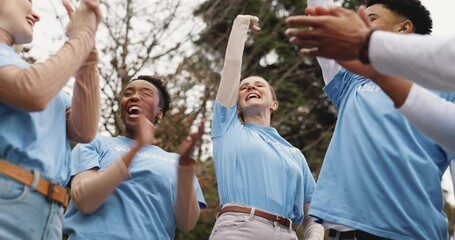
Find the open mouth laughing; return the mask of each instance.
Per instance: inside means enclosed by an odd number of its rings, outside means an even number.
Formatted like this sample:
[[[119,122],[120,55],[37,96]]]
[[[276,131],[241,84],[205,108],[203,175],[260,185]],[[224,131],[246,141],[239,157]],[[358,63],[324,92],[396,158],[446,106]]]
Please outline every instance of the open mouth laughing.
[[[140,106],[134,105],[132,105],[127,108],[127,113],[130,118],[138,118],[140,113],[141,113],[142,110],[138,107]]]
[[[256,93],[251,93],[247,95],[245,100],[248,101],[251,99],[261,99],[260,95]]]

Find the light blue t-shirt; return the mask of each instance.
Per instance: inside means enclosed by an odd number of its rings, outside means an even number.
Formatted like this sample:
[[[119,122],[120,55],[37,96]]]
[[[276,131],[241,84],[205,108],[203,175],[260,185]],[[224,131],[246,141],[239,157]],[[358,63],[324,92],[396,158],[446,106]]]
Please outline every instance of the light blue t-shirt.
[[[391,99],[372,81],[342,69],[324,89],[338,110],[338,120],[320,174],[309,213],[315,217],[387,238],[404,240],[427,239],[448,239],[448,222],[443,209],[444,202],[441,186],[441,179],[452,158],[444,150],[414,127],[396,110]],[[449,101],[454,101],[455,94],[438,94]]]
[[[70,96],[62,91],[51,101],[45,110],[37,112],[26,112],[6,104],[0,102],[0,159],[4,159],[10,162],[23,167],[29,170],[34,169],[39,170],[43,176],[56,183],[65,184],[69,176],[69,169],[70,147],[66,129],[66,109],[70,107]],[[14,51],[10,46],[4,44],[0,44],[0,67],[10,66],[13,65],[22,68],[26,68],[30,65],[24,61]]]
[[[174,239],[175,229],[174,207],[177,194],[177,169],[179,158],[178,154],[167,152],[156,146],[144,146],[135,156],[129,167],[131,177],[123,181],[98,209],[91,214],[83,214],[77,211],[72,201],[64,218],[64,232],[69,234],[70,239],[129,239],[133,240],[140,239],[154,239],[159,240]],[[101,169],[105,168],[114,161],[119,159],[128,152],[134,140],[120,136],[115,138],[98,136],[90,144],[78,144],[72,152],[72,166],[71,175],[73,176],[80,172],[97,167]],[[195,177],[194,182],[200,207],[205,208],[206,206],[202,191]]]
[[[217,179],[220,204],[233,203],[253,206],[291,219],[295,224],[300,225],[302,221],[304,204],[310,202],[315,186],[315,182],[307,163],[301,151],[293,146],[279,135],[274,127],[265,127],[252,124],[242,125],[237,116],[237,104],[230,108],[223,107],[217,99],[214,108],[212,124],[212,135],[216,175]]]

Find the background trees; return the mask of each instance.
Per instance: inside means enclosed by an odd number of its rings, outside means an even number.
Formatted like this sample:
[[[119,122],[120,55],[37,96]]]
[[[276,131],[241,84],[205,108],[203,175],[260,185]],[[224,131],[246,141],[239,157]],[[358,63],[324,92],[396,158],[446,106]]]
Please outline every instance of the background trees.
[[[242,76],[259,75],[270,81],[276,91],[280,105],[272,123],[282,136],[303,152],[316,179],[333,130],[336,118],[336,112],[321,89],[324,85],[319,67],[314,59],[299,57],[284,35],[285,26],[282,20],[291,15],[304,14],[305,0],[231,0],[227,1],[213,0],[184,1],[178,0],[147,1],[131,0],[101,0],[105,11],[105,20],[100,27],[97,45],[100,51],[101,60],[99,66],[101,75],[102,115],[99,132],[116,136],[123,130],[118,115],[118,102],[120,91],[131,78],[140,74],[161,75],[167,80],[172,97],[172,109],[157,127],[157,143],[165,149],[173,152],[195,122],[203,118],[209,123],[223,61],[225,49],[233,21],[238,14],[257,15],[260,19],[261,32],[251,35],[245,46],[242,72]],[[203,143],[199,145],[196,153],[201,161],[201,170],[198,176],[209,207],[203,211],[198,225],[191,233],[185,234],[178,232],[175,239],[207,239],[213,226],[218,208],[218,200],[216,180],[214,172],[209,133],[207,133]],[[338,4],[351,8],[358,6],[362,0],[339,0]],[[454,216],[453,208],[448,205],[444,208],[450,219]],[[35,60],[26,47],[23,54],[30,62]],[[208,132],[211,124],[206,124]]]

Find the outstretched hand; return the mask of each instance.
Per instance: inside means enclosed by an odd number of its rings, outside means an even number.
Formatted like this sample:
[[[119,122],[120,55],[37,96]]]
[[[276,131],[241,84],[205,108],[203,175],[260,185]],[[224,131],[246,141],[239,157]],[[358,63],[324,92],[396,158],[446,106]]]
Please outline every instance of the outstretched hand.
[[[202,120],[198,127],[198,131],[190,134],[187,138],[183,140],[179,147],[177,152],[180,154],[180,160],[179,165],[190,165],[192,164],[196,161],[190,157],[195,145],[201,140],[204,133],[205,122],[206,121]]]
[[[294,16],[286,18],[286,23],[290,28],[286,30],[286,34],[289,38],[290,42],[300,47],[299,54],[307,56],[320,56],[328,58],[332,58],[338,60],[353,60],[358,59],[360,50],[370,29],[371,25],[365,11],[365,7],[361,6],[357,13],[340,7],[333,7],[327,8],[323,7],[307,8],[307,12],[309,16]]]
[[[66,31],[67,37],[72,37],[80,31],[86,29],[95,32],[102,18],[102,14],[101,13],[99,0],[83,0],[77,9],[73,9],[69,0],[62,0],[62,3],[66,10],[70,18],[70,22],[67,27]]]
[[[249,15],[238,15],[237,18],[244,18],[249,20],[249,29],[252,31],[257,32],[261,30],[259,26],[259,18],[255,16]]]

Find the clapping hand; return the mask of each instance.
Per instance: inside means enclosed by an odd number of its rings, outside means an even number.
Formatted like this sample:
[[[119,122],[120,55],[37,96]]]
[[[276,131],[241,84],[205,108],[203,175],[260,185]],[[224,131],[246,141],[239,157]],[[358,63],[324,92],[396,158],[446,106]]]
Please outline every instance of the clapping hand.
[[[72,37],[79,32],[84,30],[96,32],[97,27],[100,22],[102,18],[102,14],[101,13],[99,0],[83,0],[79,6],[76,10],[72,7],[70,2],[67,0],[61,0],[70,18],[70,22],[67,27],[66,31],[67,37]]]
[[[178,149],[178,153],[180,154],[180,160],[179,165],[190,165],[194,163],[195,161],[189,156],[192,152],[195,145],[201,140],[204,133],[205,122],[202,120],[198,127],[198,131],[190,134],[185,140],[183,140]]]
[[[252,31],[257,32],[261,30],[258,24],[259,20],[259,18],[255,16],[249,15],[238,15],[237,18],[241,18],[248,19],[249,21],[249,29]]]

